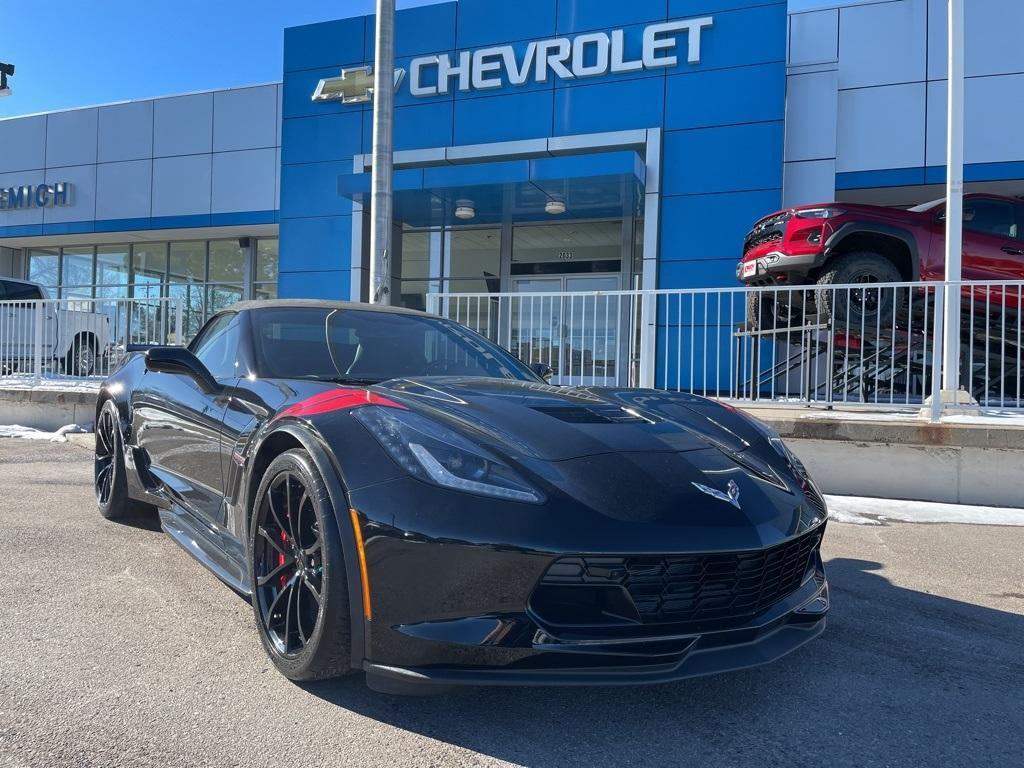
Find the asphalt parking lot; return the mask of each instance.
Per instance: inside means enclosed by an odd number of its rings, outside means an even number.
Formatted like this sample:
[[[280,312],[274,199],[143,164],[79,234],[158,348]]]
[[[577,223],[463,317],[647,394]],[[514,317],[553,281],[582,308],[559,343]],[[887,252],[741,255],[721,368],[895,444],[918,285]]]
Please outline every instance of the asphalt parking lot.
[[[91,493],[91,455],[81,446],[0,441],[0,639],[0,766],[247,766],[251,765],[524,766],[1021,766],[1024,758],[1024,528],[941,525],[831,526],[825,551],[835,600],[828,630],[818,641],[769,667],[653,688],[477,690],[435,698],[394,698],[371,693],[358,678],[298,687],[275,673],[259,646],[249,606],[178,549],[150,520],[128,525],[106,523],[96,513]]]

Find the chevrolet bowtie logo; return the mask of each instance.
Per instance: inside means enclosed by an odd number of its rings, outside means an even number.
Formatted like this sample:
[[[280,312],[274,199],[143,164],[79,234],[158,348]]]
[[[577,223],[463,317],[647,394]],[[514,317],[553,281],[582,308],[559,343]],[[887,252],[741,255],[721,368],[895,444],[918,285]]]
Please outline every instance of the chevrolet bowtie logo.
[[[351,69],[343,69],[339,77],[321,79],[312,97],[312,101],[325,101],[340,100],[344,104],[353,104],[366,103],[372,100],[374,88],[374,79],[372,66],[365,66]],[[404,69],[396,68],[394,82],[396,92],[404,79],[406,73]]]

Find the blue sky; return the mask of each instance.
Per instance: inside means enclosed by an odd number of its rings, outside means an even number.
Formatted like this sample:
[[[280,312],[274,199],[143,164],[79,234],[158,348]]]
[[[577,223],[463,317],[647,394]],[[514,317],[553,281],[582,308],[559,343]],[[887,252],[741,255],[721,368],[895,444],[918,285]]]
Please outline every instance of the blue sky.
[[[281,80],[282,28],[372,12],[374,0],[99,0],[6,0],[0,4],[0,61],[14,63],[18,71],[10,82],[14,95],[0,99],[0,117],[215,88]],[[399,8],[427,4],[437,0],[398,0]]]
[[[284,27],[371,12],[374,0],[128,0],[5,0],[0,7],[0,61],[15,63],[18,72],[11,82],[15,94],[0,100],[0,117],[171,94],[280,80]],[[790,9],[841,4],[844,0],[790,0]],[[429,4],[438,0],[398,0],[399,8]]]

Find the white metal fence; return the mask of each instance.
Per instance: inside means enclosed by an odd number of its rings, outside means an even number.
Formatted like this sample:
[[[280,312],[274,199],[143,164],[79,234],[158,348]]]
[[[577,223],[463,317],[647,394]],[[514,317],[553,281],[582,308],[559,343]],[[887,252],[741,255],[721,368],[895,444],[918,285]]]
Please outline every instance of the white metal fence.
[[[128,345],[183,343],[183,302],[181,298],[147,298],[87,299],[61,299],[0,301],[0,383],[39,383],[45,379],[76,380],[102,379],[118,366]]]
[[[942,325],[946,290],[962,292],[960,384],[984,407],[1022,408],[1021,361],[1021,308],[1024,303],[1024,282],[917,283],[863,283],[822,287],[736,288],[574,293],[431,294],[429,309],[473,328],[529,363],[544,363],[552,368],[554,383],[609,386],[644,386],[738,400],[786,403],[868,405],[885,408],[918,406],[939,393],[942,369]]]

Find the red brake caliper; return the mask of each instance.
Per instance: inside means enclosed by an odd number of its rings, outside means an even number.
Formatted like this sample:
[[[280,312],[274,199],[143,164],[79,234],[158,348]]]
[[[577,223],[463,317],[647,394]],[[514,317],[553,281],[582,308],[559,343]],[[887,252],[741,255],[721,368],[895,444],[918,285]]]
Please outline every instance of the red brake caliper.
[[[283,589],[288,580],[288,575],[283,572],[279,576],[279,588]],[[285,564],[285,555],[282,553],[277,553],[277,566],[279,567]],[[288,539],[284,531],[280,531],[280,536],[281,542],[283,546],[287,546]]]

